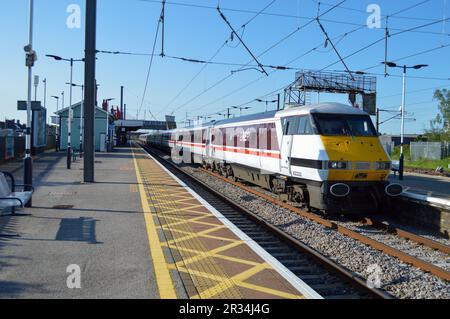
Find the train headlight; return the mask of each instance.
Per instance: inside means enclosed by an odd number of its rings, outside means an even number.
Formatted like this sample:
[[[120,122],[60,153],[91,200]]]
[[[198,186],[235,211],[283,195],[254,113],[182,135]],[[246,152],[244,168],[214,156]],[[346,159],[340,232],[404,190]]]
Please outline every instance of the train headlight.
[[[390,170],[391,168],[391,162],[376,162],[375,165],[376,170]]]
[[[348,162],[340,161],[329,161],[328,163],[328,167],[329,169],[344,170],[349,168],[349,164]]]

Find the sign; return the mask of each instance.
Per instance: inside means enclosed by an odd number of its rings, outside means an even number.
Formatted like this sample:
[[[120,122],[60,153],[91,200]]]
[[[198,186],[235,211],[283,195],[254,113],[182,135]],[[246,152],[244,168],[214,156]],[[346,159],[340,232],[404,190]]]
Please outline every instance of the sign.
[[[58,125],[59,125],[59,120],[58,116],[52,116],[50,117],[51,121],[51,124]]]
[[[31,104],[31,110],[34,111],[39,111],[42,109],[41,102],[39,101],[32,101]],[[20,111],[26,111],[27,109],[27,101],[18,101],[17,105],[17,109]]]
[[[33,147],[37,148],[46,146],[46,126],[47,112],[45,108],[42,108],[38,111],[34,111],[33,114],[33,123],[32,121],[33,129]]]
[[[364,94],[363,95],[363,110],[371,115],[376,115],[376,93],[368,93]]]
[[[175,122],[175,116],[169,116],[167,115],[165,116],[166,120],[167,123],[171,123]]]

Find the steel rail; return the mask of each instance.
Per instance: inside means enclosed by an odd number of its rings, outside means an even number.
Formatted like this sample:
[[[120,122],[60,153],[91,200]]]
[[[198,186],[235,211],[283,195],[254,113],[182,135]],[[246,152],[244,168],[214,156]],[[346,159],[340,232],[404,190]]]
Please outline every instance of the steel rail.
[[[428,272],[446,281],[450,281],[450,273],[444,269],[410,255],[404,252],[377,241],[329,220],[323,218],[318,215],[308,212],[293,206],[283,201],[266,194],[257,191],[238,182],[235,182],[218,174],[203,169],[201,170],[228,183],[240,188],[252,194],[270,202],[278,206],[282,207],[303,217],[318,223],[324,226],[363,243],[386,254],[397,258],[404,262],[412,265],[426,272]],[[419,240],[418,235],[398,230],[401,233],[406,236]],[[440,245],[433,244],[433,246],[443,248],[446,252],[448,248],[440,247]],[[429,242],[423,237],[421,241],[425,244]]]
[[[441,243],[436,241],[416,234],[398,227],[390,225],[388,222],[380,220],[376,218],[372,217],[365,217],[362,221],[363,223],[399,236],[406,239],[410,240],[414,242],[450,255],[450,246]]]

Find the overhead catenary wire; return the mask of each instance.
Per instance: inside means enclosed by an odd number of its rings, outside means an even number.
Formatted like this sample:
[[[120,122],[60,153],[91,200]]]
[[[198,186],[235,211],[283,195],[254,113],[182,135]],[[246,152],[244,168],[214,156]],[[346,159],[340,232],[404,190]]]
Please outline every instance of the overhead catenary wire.
[[[383,35],[383,37],[363,47],[344,57],[343,56],[343,60],[345,60],[357,54],[362,52],[386,39]],[[398,35],[399,35],[409,31],[407,30],[412,30],[422,28],[439,23],[443,22],[443,19],[431,22],[421,25],[410,28],[410,29],[397,32],[390,35],[391,38]],[[325,70],[334,65],[338,64],[342,60],[339,60],[332,63],[321,69],[321,71]],[[445,19],[445,20],[449,20],[450,18]]]
[[[443,49],[450,46],[450,42],[449,44],[445,44],[434,47],[430,49],[423,50],[409,55],[400,58],[394,59],[392,59],[392,62],[396,62],[421,55],[439,50]],[[376,68],[377,67],[383,66],[383,64],[377,64],[360,70],[364,71]]]
[[[161,15],[158,21],[156,31],[154,39],[152,52],[146,78],[146,81],[141,102],[138,113],[139,115],[141,111],[143,106],[146,95],[149,82],[150,74],[152,69],[153,63],[153,61],[155,54],[156,45],[160,28],[161,24]],[[156,119],[153,115],[151,111],[150,113],[154,119]]]
[[[391,17],[411,9],[427,2],[429,1],[423,1],[416,4],[400,10],[390,15]],[[440,78],[424,77],[410,76],[410,78],[424,79],[431,80],[450,80],[450,79]],[[317,47],[308,51],[300,56],[289,63],[285,64],[286,65],[290,65],[290,63],[317,49]],[[285,88],[285,86],[280,89],[273,91],[268,94],[267,94],[260,98],[262,98],[275,93],[276,92]],[[249,101],[238,106],[244,106],[249,104],[253,102],[255,100],[253,99]],[[247,84],[243,87],[247,87],[248,85],[253,83],[262,79],[263,78],[260,78]],[[359,27],[349,32],[349,33],[358,31],[362,29],[362,27]],[[425,24],[426,26],[432,24],[438,23],[441,21],[439,20],[437,21],[433,21],[433,22],[429,24]],[[408,32],[408,30],[401,30],[403,31],[396,33],[398,34],[406,32]],[[236,89],[231,93],[235,92],[240,91],[240,89]],[[417,27],[413,27],[412,29],[423,27],[424,26],[419,26]],[[218,100],[222,100],[225,96],[223,97],[218,99]],[[396,75],[393,77],[401,77]],[[372,74],[375,75],[381,75],[379,74]],[[277,70],[273,71],[274,72]],[[287,84],[288,85],[291,83]]]
[[[239,40],[240,42],[251,56],[252,56],[253,60],[258,64],[258,67],[260,67],[263,73],[267,75],[265,76],[268,76],[268,74],[263,65],[248,47],[242,39],[238,34],[230,23],[222,12],[221,13],[220,7],[217,7],[217,9],[221,17],[229,27]]]
[[[228,43],[231,39],[227,39],[216,51],[213,55],[208,61],[208,63],[205,63],[203,67],[192,77],[184,87],[180,90],[178,94],[177,93],[171,101],[167,104],[165,109],[169,108],[175,100],[177,100],[190,86],[200,75],[215,58]],[[244,23],[239,30],[244,28],[259,16],[265,10],[273,4],[276,0],[271,1],[271,2],[258,12],[249,20]],[[173,115],[173,112],[170,114]]]
[[[434,79],[438,80],[439,78],[422,77],[421,77],[417,77],[417,78],[428,79]],[[402,31],[406,32],[410,32],[413,30],[409,29],[407,30],[402,30]],[[211,7],[211,9],[216,9],[213,7]],[[324,18],[323,21],[326,21]],[[360,27],[364,27],[366,26],[362,26]],[[317,50],[318,49],[314,50],[317,51]],[[445,80],[447,79],[442,79]],[[439,20],[438,22],[440,22]],[[443,22],[445,22],[444,20]],[[392,30],[394,30],[393,28]],[[159,2],[160,4],[160,1]]]
[[[216,6],[198,4],[172,1],[167,1],[166,4],[168,5],[185,7],[201,9],[210,10],[216,10]],[[264,12],[260,14],[262,15],[287,18],[298,19],[310,20],[312,17],[296,15],[283,13],[268,12]],[[235,12],[240,13],[254,14],[258,13],[257,11],[245,9],[240,9],[220,6],[223,11]],[[436,20],[431,18],[409,17],[401,16],[396,16],[395,18],[399,19],[420,20],[427,21]],[[161,0],[139,0],[137,1],[157,4],[161,4]],[[431,0],[426,0],[422,3],[416,4],[408,8],[407,10],[414,8],[420,4],[426,3]],[[320,2],[324,5],[331,7],[335,5],[335,4],[328,3],[321,1]],[[350,10],[356,11],[367,14],[366,10],[354,9]],[[350,8],[339,5],[338,7],[342,9],[348,9]],[[407,11],[402,9],[400,13]],[[383,19],[387,15],[382,15]]]
[[[259,58],[288,39],[301,30],[311,24],[315,21],[316,17],[299,27],[298,27],[287,35],[269,47],[256,57]],[[234,74],[230,74],[216,82],[212,85],[201,92],[183,104],[178,107],[174,110],[170,113],[173,114],[177,111],[183,108],[198,98],[216,87],[230,78]],[[339,2],[336,6],[329,9],[322,13],[319,17],[321,17],[330,12],[336,7],[340,4],[344,3],[347,0],[342,0],[344,1]],[[246,65],[250,64],[252,60],[250,60]]]

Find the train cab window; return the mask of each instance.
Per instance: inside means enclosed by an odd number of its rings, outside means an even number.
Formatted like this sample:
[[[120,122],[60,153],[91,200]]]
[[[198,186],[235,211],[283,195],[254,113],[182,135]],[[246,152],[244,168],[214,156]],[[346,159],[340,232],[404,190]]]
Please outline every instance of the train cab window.
[[[345,136],[370,137],[377,136],[377,134],[369,116],[363,115],[348,115],[326,114],[316,114],[315,117],[316,123],[322,135],[335,136]]]
[[[299,119],[299,117],[286,117],[288,118],[284,118],[282,123],[283,125],[283,134],[286,135],[296,135],[298,131]]]
[[[367,118],[360,118],[348,119],[347,122],[349,126],[350,130],[354,136],[363,136],[361,137],[369,136],[374,136],[377,134],[376,133],[370,118],[366,117]]]
[[[299,119],[298,134],[301,135],[310,135],[314,133],[313,128],[312,128],[309,116],[300,116]]]

